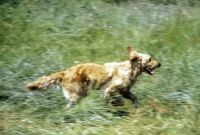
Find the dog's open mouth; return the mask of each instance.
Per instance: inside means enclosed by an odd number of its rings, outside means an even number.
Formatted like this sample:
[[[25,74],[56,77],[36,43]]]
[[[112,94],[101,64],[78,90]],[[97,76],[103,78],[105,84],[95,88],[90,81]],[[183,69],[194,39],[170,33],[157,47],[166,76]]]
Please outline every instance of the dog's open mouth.
[[[148,73],[148,74],[153,75],[154,71],[155,68],[151,68],[147,66],[143,69]]]

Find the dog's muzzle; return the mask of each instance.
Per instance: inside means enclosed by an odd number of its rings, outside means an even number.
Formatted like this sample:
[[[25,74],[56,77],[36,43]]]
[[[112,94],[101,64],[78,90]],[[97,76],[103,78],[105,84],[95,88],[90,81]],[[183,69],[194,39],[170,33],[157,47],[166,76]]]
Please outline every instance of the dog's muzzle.
[[[159,68],[161,65],[161,63],[158,63],[157,67]]]
[[[144,69],[148,74],[153,75],[154,71],[155,68],[159,68],[161,65],[161,63],[157,63],[159,64],[157,65],[156,66],[152,68],[148,66],[147,65]]]

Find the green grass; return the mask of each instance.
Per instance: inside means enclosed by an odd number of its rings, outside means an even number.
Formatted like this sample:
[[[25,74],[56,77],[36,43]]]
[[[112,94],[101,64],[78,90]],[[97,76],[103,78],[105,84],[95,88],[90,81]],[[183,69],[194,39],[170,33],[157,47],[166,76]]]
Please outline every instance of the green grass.
[[[147,2],[121,1],[117,4],[112,1],[92,1],[88,0],[80,1],[67,1],[69,0],[53,1],[44,0],[20,1],[16,2],[11,0],[0,2],[0,115],[0,134],[17,135],[15,134],[46,135],[60,135],[64,134],[75,135],[84,135],[119,134],[130,135],[134,134],[139,135],[147,134],[158,135],[196,135],[200,134],[200,78],[200,60],[199,56],[200,52],[200,27],[199,4],[192,7],[183,4],[171,5],[155,5]],[[93,62],[101,64],[107,62],[116,61],[118,62],[126,60],[128,55],[126,47],[131,46],[139,52],[151,54],[154,59],[162,63],[161,68],[157,69],[154,75],[150,76],[144,73],[139,78],[136,84],[131,91],[135,93],[139,98],[139,107],[136,112],[132,112],[133,105],[130,101],[126,100],[126,105],[122,107],[114,107],[98,95],[103,91],[96,91],[90,90],[87,97],[69,111],[64,110],[66,103],[61,90],[57,91],[52,89],[44,92],[31,92],[24,87],[28,83],[33,81],[41,76],[64,70],[78,62]]]

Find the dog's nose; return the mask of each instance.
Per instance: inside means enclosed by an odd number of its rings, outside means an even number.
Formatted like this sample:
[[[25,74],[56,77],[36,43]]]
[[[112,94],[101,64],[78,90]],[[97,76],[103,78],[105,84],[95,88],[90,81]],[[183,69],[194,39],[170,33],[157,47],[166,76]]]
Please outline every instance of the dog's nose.
[[[161,66],[161,62],[160,64],[159,62],[157,67],[160,67]]]

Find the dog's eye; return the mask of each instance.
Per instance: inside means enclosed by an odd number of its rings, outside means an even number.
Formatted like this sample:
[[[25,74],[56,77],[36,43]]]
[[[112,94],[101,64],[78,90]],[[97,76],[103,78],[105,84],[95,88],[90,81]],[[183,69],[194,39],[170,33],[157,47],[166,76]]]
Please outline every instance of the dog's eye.
[[[151,62],[151,60],[153,59],[149,58],[149,62]]]

